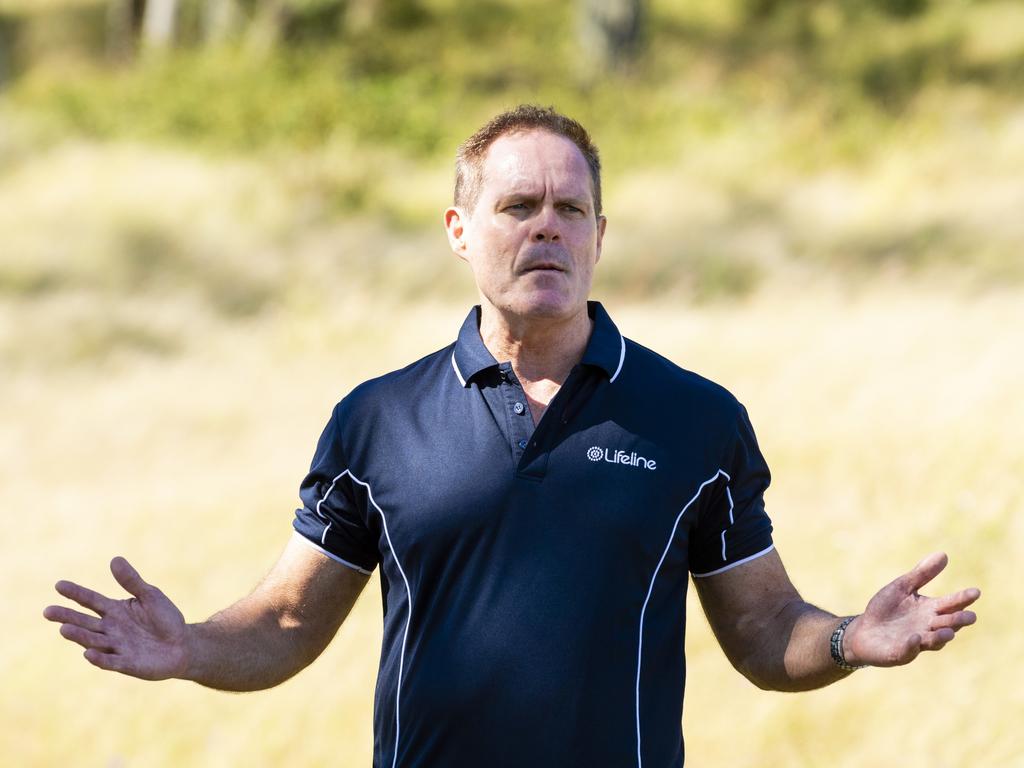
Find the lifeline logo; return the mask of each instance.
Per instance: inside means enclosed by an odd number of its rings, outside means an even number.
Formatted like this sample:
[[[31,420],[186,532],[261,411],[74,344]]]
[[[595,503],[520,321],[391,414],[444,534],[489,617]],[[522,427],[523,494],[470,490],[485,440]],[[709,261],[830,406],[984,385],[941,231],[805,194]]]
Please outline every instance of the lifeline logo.
[[[647,459],[643,456],[639,456],[636,452],[627,453],[621,449],[613,452],[606,448],[603,449],[596,446],[589,448],[586,455],[588,459],[594,462],[602,460],[609,463],[618,464],[622,464],[635,467],[639,466],[649,470],[656,470],[656,461]]]

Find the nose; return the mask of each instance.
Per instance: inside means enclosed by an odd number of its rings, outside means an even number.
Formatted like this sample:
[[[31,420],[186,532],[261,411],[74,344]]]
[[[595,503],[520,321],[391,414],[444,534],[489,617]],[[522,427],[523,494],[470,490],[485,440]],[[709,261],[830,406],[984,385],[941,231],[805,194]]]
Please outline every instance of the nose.
[[[535,229],[533,233],[532,239],[537,242],[556,242],[560,240],[559,224],[557,215],[552,206],[543,206],[539,211],[535,221]]]

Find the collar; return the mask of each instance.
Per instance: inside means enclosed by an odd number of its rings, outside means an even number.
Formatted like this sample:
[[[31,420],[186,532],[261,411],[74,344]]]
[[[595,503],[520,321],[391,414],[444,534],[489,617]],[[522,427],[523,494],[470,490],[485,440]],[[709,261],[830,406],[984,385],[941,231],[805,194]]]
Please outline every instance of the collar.
[[[580,363],[602,369],[613,383],[621,370],[625,355],[625,344],[624,339],[600,302],[588,301],[587,305],[588,315],[594,322],[591,334]],[[461,385],[467,388],[474,377],[482,371],[500,365],[483,343],[479,332],[480,306],[476,304],[468,313],[460,329],[451,360],[454,371]]]

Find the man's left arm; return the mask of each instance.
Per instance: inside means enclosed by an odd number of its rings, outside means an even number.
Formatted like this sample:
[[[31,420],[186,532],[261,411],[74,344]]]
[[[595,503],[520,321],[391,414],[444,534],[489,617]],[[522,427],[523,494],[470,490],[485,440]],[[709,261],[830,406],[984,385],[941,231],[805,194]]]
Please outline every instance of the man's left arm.
[[[727,571],[694,579],[700,600],[718,641],[734,667],[761,689],[788,691],[808,690],[825,686],[850,674],[832,661],[830,641],[842,619],[805,602],[790,581],[777,551],[773,551]],[[895,666],[909,663],[922,651],[937,651],[951,641],[958,630],[975,622],[976,613],[965,609],[980,597],[980,591],[973,587],[935,599],[917,592],[943,570],[947,563],[946,555],[939,553],[926,557],[915,568],[886,585],[869,602],[865,610],[849,623],[842,640],[843,657],[848,665]]]

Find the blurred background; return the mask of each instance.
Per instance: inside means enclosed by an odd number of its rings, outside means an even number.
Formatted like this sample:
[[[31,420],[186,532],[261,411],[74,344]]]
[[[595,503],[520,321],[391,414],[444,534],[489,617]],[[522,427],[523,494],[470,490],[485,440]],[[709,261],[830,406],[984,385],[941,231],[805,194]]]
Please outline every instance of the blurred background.
[[[995,0],[571,0],[0,0],[0,503],[9,529],[0,541],[0,588],[10,623],[0,638],[0,763],[19,766],[370,765],[373,688],[382,627],[376,575],[334,643],[310,669],[270,692],[234,696],[179,682],[145,683],[98,671],[40,615],[60,577],[118,594],[106,564],[122,553],[196,621],[245,594],[268,569],[288,539],[298,486],[330,409],[353,385],[449,344],[475,294],[468,271],[449,253],[441,226],[458,142],[494,113],[521,102],[552,104],[587,125],[602,150],[608,235],[594,290],[626,335],[727,386],[747,405],[776,478],[767,497],[781,553],[805,598],[839,613],[857,613],[875,590],[932,550],[946,550],[952,561],[931,592],[981,586],[980,621],[946,649],[895,671],[868,670],[824,691],[794,696],[757,691],[729,667],[694,602],[688,631],[687,764],[697,766],[1024,766],[1024,695],[1014,668],[1024,649],[1018,622],[1024,553],[1024,361],[1024,3]]]

